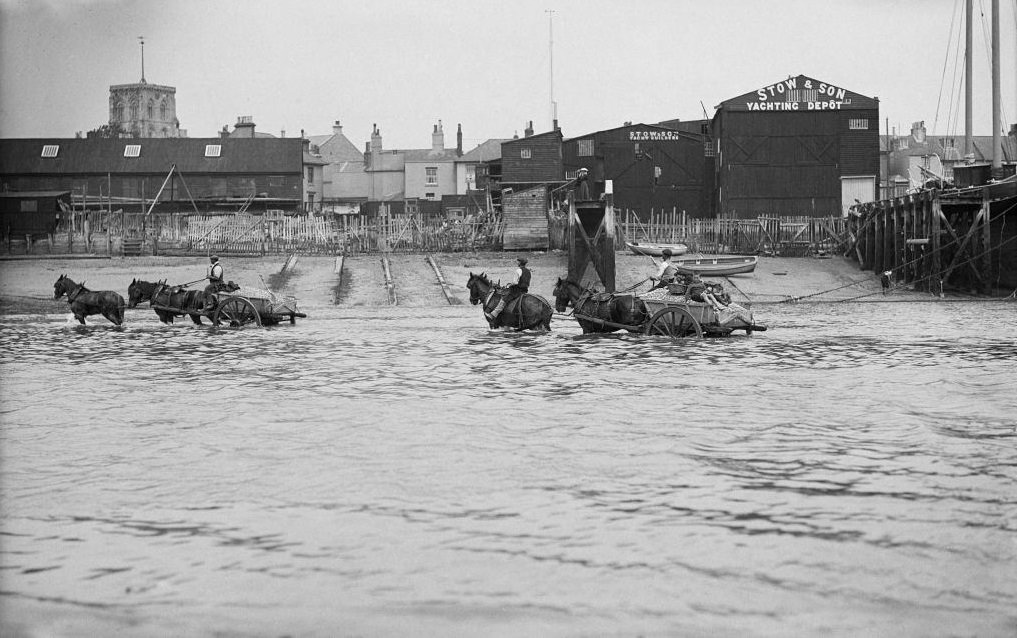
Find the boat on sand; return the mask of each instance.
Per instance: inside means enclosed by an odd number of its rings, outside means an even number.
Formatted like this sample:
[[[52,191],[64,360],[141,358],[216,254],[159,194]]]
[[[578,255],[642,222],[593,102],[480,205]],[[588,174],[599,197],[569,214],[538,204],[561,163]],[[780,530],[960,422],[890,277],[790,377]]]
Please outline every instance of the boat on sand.
[[[645,255],[658,257],[661,256],[664,249],[670,249],[673,256],[683,255],[688,252],[688,248],[686,244],[676,243],[672,244],[668,243],[652,243],[626,242],[627,247],[635,254]]]

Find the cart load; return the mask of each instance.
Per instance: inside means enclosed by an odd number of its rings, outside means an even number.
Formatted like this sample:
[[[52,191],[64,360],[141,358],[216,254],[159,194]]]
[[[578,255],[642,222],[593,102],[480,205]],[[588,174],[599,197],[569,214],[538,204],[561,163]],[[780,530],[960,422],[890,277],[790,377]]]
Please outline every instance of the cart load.
[[[554,290],[557,311],[564,312],[568,306],[585,333],[625,331],[676,338],[712,336],[727,336],[736,330],[743,330],[747,333],[767,330],[765,326],[756,324],[750,308],[731,301],[721,285],[708,283],[697,280],[688,284],[680,283],[638,294],[598,292],[567,279],[559,279]]]

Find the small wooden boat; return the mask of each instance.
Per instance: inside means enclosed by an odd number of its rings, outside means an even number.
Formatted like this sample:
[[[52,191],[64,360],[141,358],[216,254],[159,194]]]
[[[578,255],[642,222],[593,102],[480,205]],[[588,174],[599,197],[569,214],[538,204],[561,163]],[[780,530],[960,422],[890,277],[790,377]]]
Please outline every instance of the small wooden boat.
[[[625,242],[629,249],[636,254],[660,257],[664,249],[670,249],[673,256],[683,255],[688,252],[688,247],[684,244],[651,243]]]
[[[753,272],[758,262],[758,257],[753,255],[702,255],[698,256],[690,256],[672,260],[672,263],[678,272],[685,274],[691,274],[723,276]]]

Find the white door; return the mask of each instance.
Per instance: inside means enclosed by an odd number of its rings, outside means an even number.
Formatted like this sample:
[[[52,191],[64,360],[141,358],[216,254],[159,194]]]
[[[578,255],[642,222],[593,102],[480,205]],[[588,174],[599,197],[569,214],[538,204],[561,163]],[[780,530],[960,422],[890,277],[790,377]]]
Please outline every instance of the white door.
[[[873,202],[876,197],[876,176],[852,176],[841,178],[842,186],[842,215],[846,216],[850,207],[859,203]]]

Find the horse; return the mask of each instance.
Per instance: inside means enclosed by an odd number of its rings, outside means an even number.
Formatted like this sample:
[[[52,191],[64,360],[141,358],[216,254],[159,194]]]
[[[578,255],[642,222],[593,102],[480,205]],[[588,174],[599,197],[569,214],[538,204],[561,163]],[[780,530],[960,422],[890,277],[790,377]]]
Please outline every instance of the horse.
[[[128,308],[133,308],[143,301],[149,301],[150,305],[162,306],[154,310],[162,323],[172,324],[175,317],[188,315],[195,324],[202,325],[201,316],[206,315],[216,308],[218,299],[214,291],[223,290],[229,292],[239,290],[239,286],[232,281],[218,286],[210,284],[203,290],[186,290],[179,286],[169,286],[164,282],[150,282],[134,279],[128,287]],[[174,310],[166,310],[162,308],[171,308]]]
[[[530,329],[538,329],[549,331],[553,311],[548,301],[538,295],[524,293],[508,303],[496,318],[487,318],[490,328],[511,327],[519,331]],[[476,274],[470,272],[466,287],[470,290],[470,302],[474,305],[482,304],[486,317],[507,293],[506,289],[490,281],[484,273]]]
[[[121,326],[124,320],[125,301],[121,295],[113,291],[92,291],[85,287],[83,282],[79,284],[62,274],[54,285],[54,299],[57,300],[66,295],[67,301],[74,316],[80,324],[85,325],[85,317],[92,315],[100,314],[116,325]]]
[[[631,294],[600,293],[567,279],[558,278],[553,293],[556,300],[556,310],[563,313],[571,303],[578,322],[584,333],[602,333],[625,329],[631,332],[642,332],[648,316],[644,303],[636,296]]]

